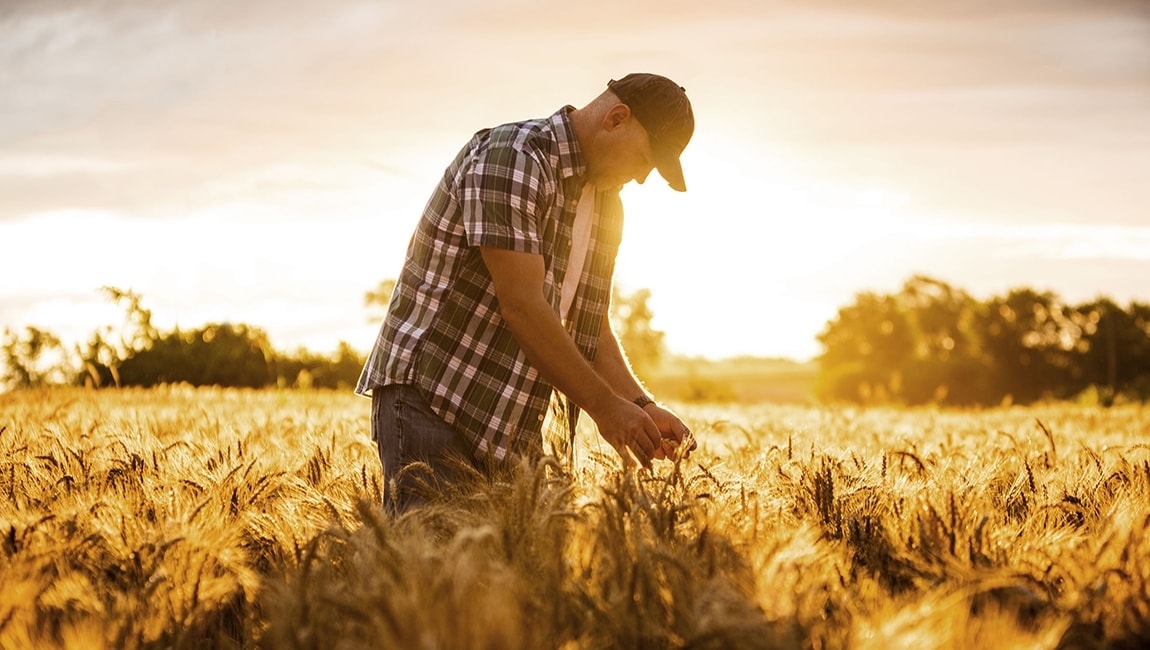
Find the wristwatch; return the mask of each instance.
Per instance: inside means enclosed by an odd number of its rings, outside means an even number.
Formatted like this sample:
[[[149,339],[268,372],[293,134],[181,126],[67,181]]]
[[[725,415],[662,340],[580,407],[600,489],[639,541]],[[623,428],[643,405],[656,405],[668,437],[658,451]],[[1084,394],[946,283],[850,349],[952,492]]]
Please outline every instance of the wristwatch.
[[[653,404],[656,402],[649,395],[643,394],[633,400],[633,403],[641,408],[645,408],[648,404]]]

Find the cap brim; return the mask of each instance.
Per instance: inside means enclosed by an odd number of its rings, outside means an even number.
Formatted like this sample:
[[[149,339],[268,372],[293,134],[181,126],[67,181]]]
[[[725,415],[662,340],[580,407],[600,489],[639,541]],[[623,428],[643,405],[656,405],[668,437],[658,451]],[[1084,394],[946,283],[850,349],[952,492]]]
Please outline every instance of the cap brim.
[[[680,162],[677,156],[673,157],[669,157],[658,163],[656,167],[660,175],[670,186],[673,189],[680,192],[686,192],[686,187],[684,177]]]

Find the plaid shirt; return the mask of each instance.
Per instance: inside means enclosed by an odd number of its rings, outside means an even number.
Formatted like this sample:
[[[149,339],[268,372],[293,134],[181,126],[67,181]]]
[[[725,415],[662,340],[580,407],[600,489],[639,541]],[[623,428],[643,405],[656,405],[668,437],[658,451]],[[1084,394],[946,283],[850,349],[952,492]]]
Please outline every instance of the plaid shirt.
[[[542,448],[542,427],[553,389],[529,362],[499,312],[494,286],[478,247],[484,246],[541,255],[545,264],[544,294],[558,314],[562,283],[569,261],[575,209],[585,181],[586,166],[565,107],[547,118],[509,124],[478,132],[450,164],[428,203],[413,236],[383,324],[355,391],[366,396],[374,388],[397,382],[417,386],[434,411],[465,434],[474,445],[476,458],[503,460],[512,455]],[[591,241],[567,326],[579,350],[589,362],[595,358],[602,322],[608,310],[616,256],[624,222],[618,189],[597,192]],[[579,411],[562,400],[564,426],[573,427]]]

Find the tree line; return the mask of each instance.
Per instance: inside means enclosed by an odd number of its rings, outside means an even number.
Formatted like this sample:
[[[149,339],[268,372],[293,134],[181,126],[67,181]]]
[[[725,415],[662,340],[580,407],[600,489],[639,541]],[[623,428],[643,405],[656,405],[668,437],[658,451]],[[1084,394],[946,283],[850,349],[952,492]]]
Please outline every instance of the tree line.
[[[152,311],[144,306],[143,297],[134,291],[104,286],[100,291],[123,310],[125,318],[121,326],[105,326],[94,331],[85,342],[70,347],[49,330],[29,325],[19,332],[5,329],[0,344],[0,359],[3,363],[0,390],[62,385],[101,387],[126,387],[184,383],[196,386],[325,388],[347,390],[355,386],[366,356],[342,340],[333,354],[318,354],[302,348],[288,353],[274,349],[264,329],[241,323],[211,323],[192,329],[177,328],[162,332],[152,323]],[[612,305],[612,320],[637,372],[649,372],[664,352],[663,333],[650,326],[649,290],[642,289],[631,294],[617,293]],[[394,288],[394,280],[385,280],[363,297],[371,320],[381,323]]]
[[[1150,400],[1150,305],[1134,302],[1125,308],[1104,297],[1078,305],[1067,304],[1055,294],[1022,287],[982,301],[945,282],[925,276],[913,276],[895,293],[862,292],[830,320],[817,338],[823,350],[819,357],[815,396],[826,401],[969,406],[1087,398],[1102,404]],[[31,326],[18,333],[6,329],[0,342],[1,387],[9,389],[55,385],[84,385],[97,387],[148,386],[169,383],[242,387],[290,387],[350,389],[356,382],[366,356],[342,340],[333,354],[318,354],[302,348],[290,353],[273,349],[263,329],[242,323],[212,323],[190,329],[157,330],[140,294],[107,286],[100,291],[125,311],[122,325],[99,328],[84,343],[68,348],[51,331]],[[654,374],[665,356],[664,333],[652,327],[651,291],[643,288],[631,294],[615,293],[610,316],[626,354],[640,378]],[[372,320],[382,320],[395,282],[387,279],[363,298]]]
[[[822,346],[816,392],[821,399],[909,404],[990,405],[1088,397],[1106,406],[1119,399],[1143,402],[1150,398],[1150,304],[1134,302],[1124,308],[1105,297],[1075,305],[1067,304],[1052,292],[1020,287],[982,301],[945,282],[925,276],[913,276],[896,294],[858,293],[853,303],[842,308],[817,337]]]
[[[259,388],[276,386],[343,389],[353,386],[366,359],[349,344],[341,341],[333,354],[317,354],[302,348],[290,353],[274,350],[264,329],[241,323],[210,323],[191,329],[176,328],[162,332],[152,323],[152,311],[144,306],[141,294],[113,287],[103,287],[100,292],[123,309],[126,318],[120,326],[105,326],[93,331],[86,341],[68,348],[52,331],[29,325],[21,333],[6,329],[0,347],[4,368],[0,383],[10,389],[63,385],[102,387],[134,387],[181,383],[193,385]]]

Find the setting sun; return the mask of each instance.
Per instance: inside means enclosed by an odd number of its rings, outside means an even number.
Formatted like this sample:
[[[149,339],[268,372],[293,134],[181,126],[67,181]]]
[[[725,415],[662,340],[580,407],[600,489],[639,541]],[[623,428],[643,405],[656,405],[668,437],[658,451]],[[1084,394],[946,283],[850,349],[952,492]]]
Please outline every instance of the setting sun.
[[[673,193],[653,177],[645,185],[626,188],[627,222],[623,248],[620,255],[618,281],[626,287],[652,287],[657,323],[667,329],[670,347],[685,353],[715,356],[761,354],[806,359],[818,353],[813,335],[834,313],[833,306],[848,301],[857,286],[848,267],[853,256],[871,254],[876,248],[912,244],[905,238],[909,199],[893,188],[857,188],[800,175],[802,161],[786,159],[769,149],[748,151],[732,136],[717,129],[701,129],[682,158],[689,189],[686,194]],[[891,264],[870,264],[868,273],[897,282],[902,271],[891,257]]]

